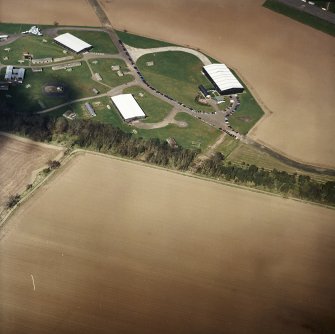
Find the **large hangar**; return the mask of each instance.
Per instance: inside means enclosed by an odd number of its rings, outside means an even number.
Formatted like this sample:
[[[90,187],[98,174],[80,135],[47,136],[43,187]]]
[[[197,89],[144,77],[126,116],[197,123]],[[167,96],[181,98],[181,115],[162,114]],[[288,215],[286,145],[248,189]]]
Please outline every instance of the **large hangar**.
[[[64,33],[54,38],[54,41],[64,47],[76,53],[80,53],[81,52],[86,51],[92,48],[92,45],[89,44],[73,35],[69,33]]]
[[[203,67],[203,71],[208,78],[213,84],[220,94],[225,95],[240,93],[244,92],[244,88],[241,84],[236,78],[225,64],[211,64]]]
[[[146,116],[145,114],[132,95],[133,94],[122,94],[115,96],[111,97],[112,100],[114,104],[120,113],[123,119],[127,122],[142,118],[145,118]]]

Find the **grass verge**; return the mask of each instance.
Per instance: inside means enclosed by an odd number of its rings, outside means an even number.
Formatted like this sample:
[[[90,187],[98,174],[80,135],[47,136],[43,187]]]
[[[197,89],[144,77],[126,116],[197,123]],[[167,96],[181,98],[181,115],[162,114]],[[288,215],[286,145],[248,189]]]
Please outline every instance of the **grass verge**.
[[[117,34],[122,42],[130,46],[138,48],[154,48],[168,46],[172,46],[175,44],[172,44],[165,42],[145,37],[132,34],[127,32],[121,31],[117,31]]]

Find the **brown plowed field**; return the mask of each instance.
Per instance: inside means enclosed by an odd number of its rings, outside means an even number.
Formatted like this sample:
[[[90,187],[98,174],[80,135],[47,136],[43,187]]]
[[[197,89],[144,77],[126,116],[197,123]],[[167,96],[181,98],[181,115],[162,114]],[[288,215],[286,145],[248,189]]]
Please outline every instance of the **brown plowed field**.
[[[75,158],[35,194],[31,200],[22,205],[6,225],[8,230],[0,242],[0,333],[8,333],[215,333],[334,333],[335,281],[334,261],[335,255],[335,211],[294,201],[243,190],[114,159],[88,154]]]
[[[8,0],[0,0],[0,22],[7,22],[28,23],[37,24],[53,24],[55,21],[62,25],[100,26],[100,23],[91,7],[86,0]]]
[[[53,159],[60,153],[59,149],[51,148],[51,145],[45,145],[20,138],[11,138],[0,134],[0,203],[0,212],[9,196],[20,192],[25,189],[26,186],[33,181],[35,171],[46,165],[48,161]]]

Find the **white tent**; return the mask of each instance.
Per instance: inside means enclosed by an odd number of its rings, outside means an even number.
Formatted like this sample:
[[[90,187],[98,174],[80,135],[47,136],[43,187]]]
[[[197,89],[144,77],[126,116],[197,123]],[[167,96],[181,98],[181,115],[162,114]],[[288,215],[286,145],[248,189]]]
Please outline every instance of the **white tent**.
[[[239,81],[238,81],[225,64],[211,64],[203,67],[203,68],[207,74],[219,89],[222,93],[223,92],[231,90],[242,90],[243,92],[243,87]]]
[[[147,117],[143,111],[134,98],[131,94],[123,94],[115,96],[111,97],[112,100],[115,105],[121,114],[124,120],[127,121],[133,120],[134,119]]]
[[[69,33],[64,33],[64,34],[57,36],[57,37],[53,39],[58,43],[75,52],[78,53],[91,48],[92,46],[84,41]]]

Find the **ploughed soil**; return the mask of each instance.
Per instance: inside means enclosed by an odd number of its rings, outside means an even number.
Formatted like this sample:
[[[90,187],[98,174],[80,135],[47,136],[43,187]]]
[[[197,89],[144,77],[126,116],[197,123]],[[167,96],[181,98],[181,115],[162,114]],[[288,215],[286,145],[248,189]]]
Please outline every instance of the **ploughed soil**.
[[[21,139],[10,138],[0,134],[0,204],[0,211],[4,206],[9,196],[23,191],[27,185],[33,181],[36,171],[44,166],[46,166],[48,161],[54,159],[60,152],[58,149],[51,148],[51,145],[45,145],[20,138]]]
[[[317,206],[231,187],[137,164],[94,155],[86,154],[73,159],[64,167],[28,201],[21,206],[5,225],[0,243],[0,313],[1,333],[274,333],[334,333],[335,281],[334,259],[335,255],[335,211]]]

